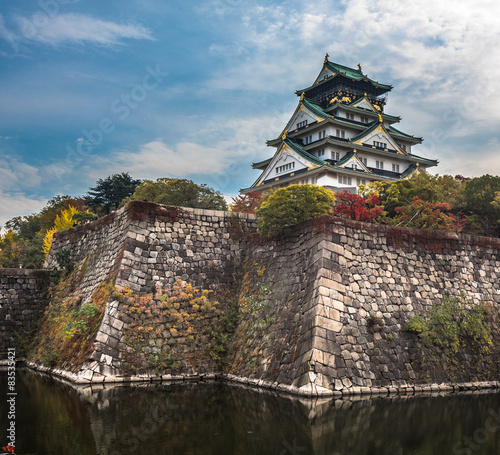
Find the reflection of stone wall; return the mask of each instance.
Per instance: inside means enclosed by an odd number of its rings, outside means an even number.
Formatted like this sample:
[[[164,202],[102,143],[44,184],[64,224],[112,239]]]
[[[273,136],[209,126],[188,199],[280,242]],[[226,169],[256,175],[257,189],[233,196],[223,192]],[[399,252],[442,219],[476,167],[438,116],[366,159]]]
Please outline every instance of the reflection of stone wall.
[[[46,296],[47,291],[50,281],[50,272],[43,270],[15,269],[6,269],[0,268],[0,361],[6,358],[7,349],[15,346],[14,332],[21,334],[21,333],[30,329],[33,318],[47,305]]]

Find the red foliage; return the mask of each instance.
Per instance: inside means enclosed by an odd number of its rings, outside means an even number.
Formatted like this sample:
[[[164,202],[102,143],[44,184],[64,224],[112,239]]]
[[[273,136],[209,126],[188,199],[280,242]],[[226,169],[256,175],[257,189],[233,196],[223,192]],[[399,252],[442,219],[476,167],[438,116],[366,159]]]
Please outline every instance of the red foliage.
[[[369,195],[366,199],[357,194],[351,194],[349,191],[345,190],[341,193],[336,193],[335,196],[337,203],[333,210],[334,215],[357,221],[368,222],[373,222],[378,216],[382,215],[383,211],[380,207],[376,207],[380,202],[377,195]]]
[[[399,225],[403,225],[409,227],[423,229],[431,229],[444,230],[458,233],[463,229],[465,221],[460,216],[449,213],[451,209],[449,203],[439,203],[435,204],[421,200],[418,196],[414,196],[411,204],[404,206],[395,208],[395,212],[399,214],[396,219]]]
[[[254,214],[256,210],[260,205],[263,199],[263,194],[257,191],[249,192],[242,195],[241,194],[235,198],[232,198],[233,201],[230,205],[231,212],[250,213]]]

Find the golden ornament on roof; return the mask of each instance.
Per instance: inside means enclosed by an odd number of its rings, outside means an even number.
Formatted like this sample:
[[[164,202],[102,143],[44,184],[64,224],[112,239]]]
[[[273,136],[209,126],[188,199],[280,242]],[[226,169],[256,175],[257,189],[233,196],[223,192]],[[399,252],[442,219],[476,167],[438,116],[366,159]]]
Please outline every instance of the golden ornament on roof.
[[[324,63],[325,65],[328,61],[329,54],[327,52],[324,59]]]

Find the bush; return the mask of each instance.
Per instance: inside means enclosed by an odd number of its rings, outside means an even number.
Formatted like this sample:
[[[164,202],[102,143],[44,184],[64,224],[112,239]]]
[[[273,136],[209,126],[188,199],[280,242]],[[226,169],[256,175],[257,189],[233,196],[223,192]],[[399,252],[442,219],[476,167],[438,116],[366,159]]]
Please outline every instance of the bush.
[[[322,187],[311,185],[292,185],[276,191],[266,198],[256,212],[258,219],[258,229],[261,235],[268,236],[274,236],[288,233],[293,226],[314,217],[330,213],[335,200],[333,192]]]
[[[403,330],[416,333],[426,346],[434,345],[440,347],[449,355],[455,355],[461,348],[466,347],[473,348],[478,355],[487,355],[491,353],[492,341],[490,337],[490,329],[484,320],[485,310],[483,304],[476,304],[462,293],[459,297],[453,297],[445,296],[442,300],[435,302],[425,316],[413,316],[404,326]]]

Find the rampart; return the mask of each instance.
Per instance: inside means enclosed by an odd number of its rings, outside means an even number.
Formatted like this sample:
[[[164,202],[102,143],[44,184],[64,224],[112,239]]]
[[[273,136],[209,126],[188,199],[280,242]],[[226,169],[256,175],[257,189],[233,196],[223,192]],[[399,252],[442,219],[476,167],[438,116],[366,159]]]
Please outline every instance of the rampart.
[[[118,289],[127,289],[140,296],[154,295],[161,288],[172,288],[180,280],[200,289],[224,290],[238,303],[239,317],[235,333],[229,343],[228,357],[223,367],[206,354],[207,333],[220,338],[219,325],[228,323],[221,316],[200,318],[192,302],[172,307],[160,306],[145,311],[139,324],[144,331],[141,359],[127,335],[135,322],[125,310],[123,300],[112,298],[108,301],[104,317],[86,361],[73,371],[55,371],[75,381],[103,382],[222,375],[231,380],[304,394],[364,393],[368,391],[415,390],[430,388],[436,383],[451,385],[482,381],[497,385],[500,378],[499,363],[500,242],[496,239],[370,225],[326,217],[298,226],[290,235],[274,240],[258,240],[254,235],[257,220],[251,215],[178,208],[142,202],[135,202],[106,218],[56,234],[46,266],[55,266],[55,251],[67,247],[83,276],[78,291],[85,303],[104,280],[114,280]],[[468,298],[489,303],[488,319],[495,348],[487,362],[465,346],[453,362],[437,359],[432,351],[423,347],[417,336],[401,330],[411,316],[424,314],[435,301],[446,296],[459,296],[462,291]],[[136,354],[141,367],[135,371],[127,358]],[[167,360],[163,363],[157,361],[164,353]]]
[[[0,268],[0,360],[6,357],[7,349],[15,347],[17,343],[15,339],[16,334],[21,336],[30,330],[32,323],[40,314],[47,304],[47,292],[50,282],[50,273],[46,270],[10,269],[6,269]]]

